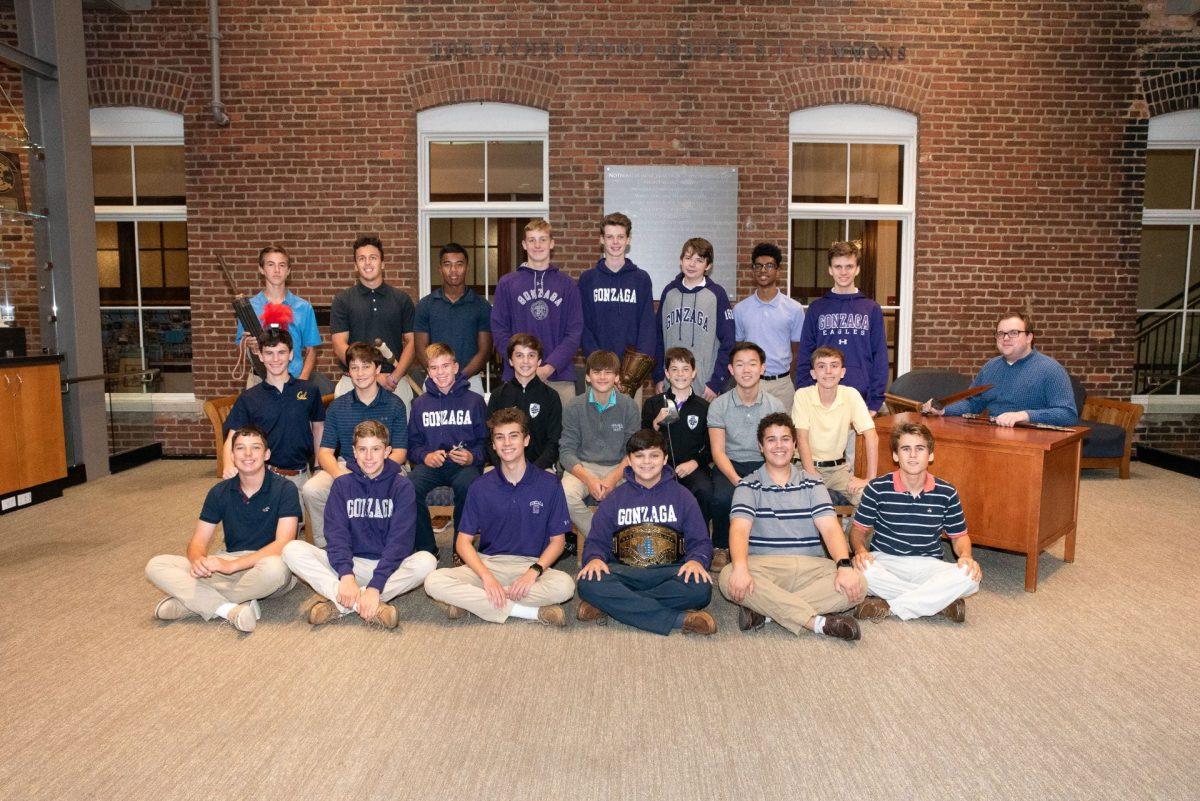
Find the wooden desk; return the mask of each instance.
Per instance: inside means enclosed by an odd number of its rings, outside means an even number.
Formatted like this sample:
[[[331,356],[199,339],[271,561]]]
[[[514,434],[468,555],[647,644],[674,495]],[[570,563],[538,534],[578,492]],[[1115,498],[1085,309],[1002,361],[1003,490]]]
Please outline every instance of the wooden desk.
[[[903,422],[922,422],[930,428],[936,442],[931,472],[956,486],[961,498],[972,543],[1026,554],[1025,590],[1036,591],[1039,553],[1052,543],[1065,536],[1064,560],[1071,563],[1074,558],[1078,512],[1081,443],[1085,429],[1080,427],[1071,432],[976,425],[954,417],[926,417],[910,412],[875,419],[879,440],[879,466],[881,471],[895,470],[889,443],[893,426]]]

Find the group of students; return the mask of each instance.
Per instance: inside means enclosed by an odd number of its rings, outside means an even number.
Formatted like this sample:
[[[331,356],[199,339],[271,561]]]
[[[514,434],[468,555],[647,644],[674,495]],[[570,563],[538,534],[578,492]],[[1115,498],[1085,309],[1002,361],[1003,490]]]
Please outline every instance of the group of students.
[[[548,263],[553,241],[544,220],[527,225],[524,244],[529,260],[499,283],[488,321],[462,285],[465,251],[453,245],[442,250],[443,287],[420,302],[415,314],[427,329],[415,344],[377,319],[386,304],[404,306],[382,282],[382,245],[355,243],[358,283],[334,300],[333,343],[346,368],[346,390],[325,409],[315,385],[293,372],[295,338],[284,327],[269,328],[258,345],[268,377],[239,396],[227,420],[225,479],[209,492],[185,557],[155,556],[146,574],[165,594],[154,614],[164,621],[192,614],[228,619],[242,632],[255,629],[261,599],[289,591],[299,576],[317,592],[305,614],[314,625],[352,614],[387,627],[398,625],[392,599],[420,584],[453,620],[469,613],[496,623],[515,616],[565,626],[563,603],[579,592],[578,620],[613,619],[648,631],[714,633],[716,621],[706,612],[714,574],[722,594],[739,606],[739,628],[751,631],[771,619],[785,627],[854,641],[862,634],[856,620],[940,615],[960,622],[981,578],[955,488],[929,473],[935,443],[926,426],[896,425],[889,448],[898,469],[880,476],[873,418],[882,404],[887,369],[867,354],[885,353],[880,308],[839,298],[805,313],[774,286],[781,254],[770,244],[754,248],[755,293],[731,310],[724,291],[707,279],[712,246],[690,239],[681,256],[681,269],[654,312],[648,276],[625,257],[630,228],[624,215],[608,215],[601,227],[605,255],[577,284]],[[623,345],[644,352],[654,344],[656,389],[640,405],[617,389]],[[454,565],[441,568],[425,495],[440,485],[454,490]],[[864,300],[854,287],[860,253],[853,243],[836,243],[828,253],[834,294]],[[505,382],[485,399],[471,384],[493,343],[506,356]],[[407,406],[394,392],[414,357],[427,369],[423,391]],[[846,446],[862,434],[867,477],[854,477]],[[585,392],[574,395],[573,361],[580,338],[585,344]],[[555,568],[576,531],[579,569],[575,577]],[[855,507],[848,536],[836,517],[834,503]],[[397,342],[400,357],[385,360],[373,340]],[[216,524],[224,525],[225,552],[209,553]],[[572,336],[579,309],[600,322]],[[798,354],[811,366],[794,387],[791,371]],[[312,544],[295,539],[302,504]],[[957,560],[943,562],[941,536],[949,538]],[[307,473],[314,450],[320,471]],[[815,317],[811,348],[804,337]]]

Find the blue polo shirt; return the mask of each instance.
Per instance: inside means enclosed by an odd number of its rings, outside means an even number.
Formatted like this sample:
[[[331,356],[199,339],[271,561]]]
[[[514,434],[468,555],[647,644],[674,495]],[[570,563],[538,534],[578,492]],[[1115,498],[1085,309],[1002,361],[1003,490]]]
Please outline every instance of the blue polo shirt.
[[[453,349],[460,367],[464,368],[478,352],[478,332],[490,332],[491,305],[470,288],[466,288],[462,297],[453,302],[446,299],[443,290],[440,286],[419,301],[416,308],[413,331],[428,334],[431,343],[438,342],[445,343]]]
[[[952,539],[967,534],[964,512],[956,489],[950,484],[927,473],[925,484],[916,496],[909,493],[902,480],[899,470],[892,473],[878,477],[868,483],[854,517],[854,524],[865,529],[875,528],[871,543],[872,550],[899,556],[923,556],[942,559],[941,533]]]
[[[800,342],[803,329],[804,311],[800,304],[780,291],[770,302],[761,301],[756,291],[735,305],[733,310],[737,340],[754,342],[764,349],[766,356],[765,375],[776,376],[790,373],[792,368],[792,342]]]
[[[290,376],[281,391],[265,381],[243,392],[236,400],[225,423],[225,434],[249,424],[256,425],[266,433],[271,456],[269,464],[282,469],[295,470],[308,467],[314,455],[311,423],[325,421],[325,411],[319,389],[315,383]]]
[[[527,462],[524,475],[515,486],[505,478],[501,467],[486,473],[471,483],[458,528],[458,532],[481,536],[479,551],[487,555],[515,555],[537,557],[545,550],[551,537],[567,533],[573,529],[561,484],[555,476]]]
[[[364,404],[359,398],[356,389],[335,399],[327,409],[325,425],[320,447],[333,449],[344,458],[351,459],[353,452],[353,434],[355,426],[366,420],[375,420],[384,424],[390,432],[390,447],[407,449],[408,440],[405,404],[392,393],[377,388],[375,398],[370,405]]]
[[[226,550],[231,552],[259,550],[274,541],[279,518],[300,516],[299,495],[295,485],[281,476],[266,470],[262,486],[249,498],[242,493],[239,476],[219,482],[208,492],[199,516],[200,520],[214,525],[222,524]]]
[[[287,328],[293,342],[292,356],[289,366],[290,375],[299,376],[303,366],[303,347],[315,347],[321,343],[321,339],[314,311],[312,305],[290,291],[285,294],[284,304],[293,310],[293,321]],[[249,299],[251,306],[261,320],[268,301],[263,291]],[[243,334],[243,326],[238,321],[235,341],[240,341]]]

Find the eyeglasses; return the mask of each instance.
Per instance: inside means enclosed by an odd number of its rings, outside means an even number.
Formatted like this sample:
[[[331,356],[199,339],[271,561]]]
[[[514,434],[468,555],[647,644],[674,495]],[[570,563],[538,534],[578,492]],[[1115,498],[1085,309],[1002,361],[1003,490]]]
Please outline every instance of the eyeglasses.
[[[1012,329],[1013,330],[999,331],[995,332],[995,337],[997,340],[1014,339],[1023,334],[1030,333],[1027,331]]]
[[[780,267],[778,264],[773,262],[769,263],[752,263],[751,266],[754,271],[776,270]]]

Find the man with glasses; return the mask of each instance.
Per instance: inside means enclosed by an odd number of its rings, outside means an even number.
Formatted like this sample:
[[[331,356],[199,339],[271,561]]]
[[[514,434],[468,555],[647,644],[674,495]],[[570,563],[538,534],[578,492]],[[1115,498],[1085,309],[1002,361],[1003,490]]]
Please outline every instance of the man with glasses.
[[[782,258],[781,250],[772,243],[759,243],[753,248],[751,264],[755,292],[735,305],[734,314],[737,341],[749,341],[758,344],[766,354],[765,374],[761,378],[762,387],[781,401],[785,409],[791,409],[794,389],[791,373],[803,330],[804,312],[799,303],[780,291],[777,284]]]
[[[958,416],[968,413],[978,414],[985,410],[996,424],[1009,427],[1025,422],[1067,426],[1078,424],[1078,415],[1068,374],[1057,361],[1033,348],[1034,330],[1028,316],[1014,311],[998,321],[995,339],[1000,355],[987,362],[972,382],[972,386],[993,385],[986,392],[952,404],[941,410],[934,408],[931,400],[925,403],[923,411],[928,414]]]

